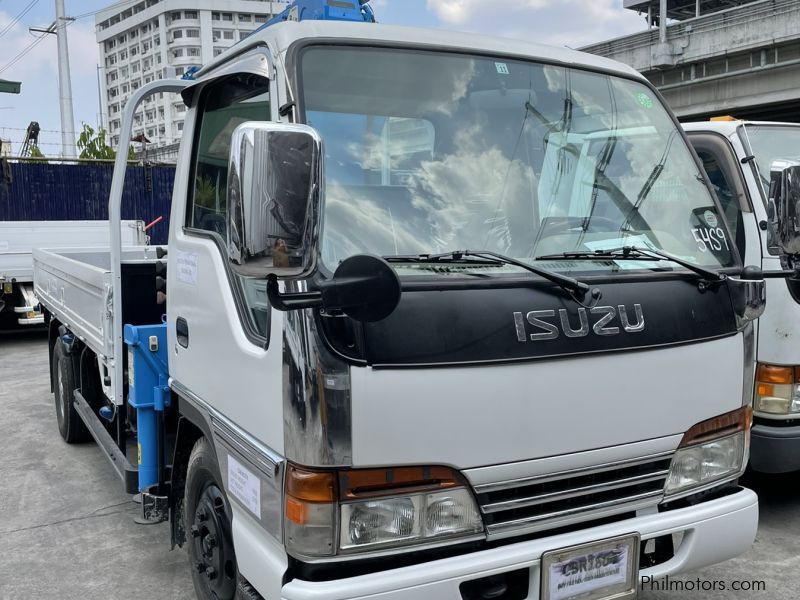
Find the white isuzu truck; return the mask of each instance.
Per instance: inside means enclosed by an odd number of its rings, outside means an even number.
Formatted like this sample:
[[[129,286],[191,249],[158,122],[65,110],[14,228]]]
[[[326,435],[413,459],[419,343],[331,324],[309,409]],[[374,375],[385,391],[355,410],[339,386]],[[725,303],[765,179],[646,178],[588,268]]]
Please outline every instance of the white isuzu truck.
[[[718,196],[727,222],[740,254],[747,264],[761,265],[768,279],[769,306],[760,320],[757,329],[757,374],[754,392],[754,424],[751,434],[751,468],[766,473],[780,473],[800,470],[800,346],[800,282],[794,277],[784,279],[783,270],[796,270],[798,250],[783,242],[778,220],[776,196],[795,192],[800,161],[800,124],[739,121],[730,117],[720,117],[712,121],[684,124],[691,142],[701,159]],[[712,239],[705,239],[709,248],[719,243]],[[777,272],[778,279],[770,278],[771,272]]]
[[[111,249],[104,252],[35,252],[35,286],[49,319],[53,385],[59,431],[68,442],[94,437],[132,492],[141,492],[144,520],[170,519],[173,544],[185,545],[198,598],[551,600],[634,597],[641,577],[659,577],[725,560],[744,552],[755,539],[758,497],[737,484],[748,458],[755,345],[753,322],[763,310],[765,283],[758,268],[745,268],[709,181],[676,120],[644,77],[620,64],[569,50],[483,36],[377,25],[366,2],[304,0],[202,69],[192,81],[156,81],[138,90],[128,103],[120,146],[127,144],[136,105],[151,93],[180,93],[188,108],[174,189],[169,248],[123,248],[118,229],[125,157],[118,160],[110,202]],[[710,250],[699,243],[698,234],[724,241]]]

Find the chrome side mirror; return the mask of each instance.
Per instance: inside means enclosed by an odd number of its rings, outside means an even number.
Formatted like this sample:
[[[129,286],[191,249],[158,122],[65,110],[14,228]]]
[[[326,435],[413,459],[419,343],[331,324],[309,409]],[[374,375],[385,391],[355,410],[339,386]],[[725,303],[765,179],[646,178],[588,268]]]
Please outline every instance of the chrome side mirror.
[[[748,322],[756,320],[764,313],[766,306],[766,284],[763,271],[758,267],[748,266],[743,269],[739,278],[727,278],[734,310],[740,328]]]
[[[769,194],[769,215],[771,228],[774,239],[772,241],[777,244],[786,255],[793,256],[800,255],[800,161],[792,160],[775,160],[771,166],[771,176]]]
[[[309,126],[264,122],[245,122],[235,129],[232,136],[227,187],[227,244],[229,261],[234,271],[243,276],[264,277],[271,275],[284,279],[305,278],[314,272],[318,255],[320,220],[320,191],[323,179],[323,153],[321,136]]]

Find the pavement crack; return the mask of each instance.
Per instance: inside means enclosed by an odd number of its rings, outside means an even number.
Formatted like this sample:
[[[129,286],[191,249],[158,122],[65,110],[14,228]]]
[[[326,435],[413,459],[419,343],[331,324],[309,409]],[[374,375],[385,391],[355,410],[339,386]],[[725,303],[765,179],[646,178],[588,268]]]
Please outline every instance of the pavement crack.
[[[55,526],[57,525],[89,519],[106,517],[126,512],[125,509],[105,513],[97,514],[103,511],[125,505],[130,504],[130,500],[98,508],[87,514],[80,516],[72,517],[58,520],[42,524],[27,526],[5,531],[0,531],[0,536]]]

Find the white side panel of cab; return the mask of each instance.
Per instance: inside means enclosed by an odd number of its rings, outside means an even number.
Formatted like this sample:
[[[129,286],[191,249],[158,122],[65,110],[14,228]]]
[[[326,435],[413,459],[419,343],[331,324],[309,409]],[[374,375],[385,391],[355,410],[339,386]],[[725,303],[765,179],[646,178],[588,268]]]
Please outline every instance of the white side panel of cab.
[[[742,405],[742,380],[743,342],[741,334],[722,339],[677,347],[485,367],[417,369],[412,375],[406,370],[353,368],[351,374],[353,405],[353,441],[355,465],[446,464],[464,469],[576,453],[681,434],[698,422],[737,409]]]
[[[767,279],[767,304],[766,309],[759,321],[758,362],[781,365],[800,365],[800,305],[794,300],[789,291],[786,281],[782,279]],[[781,270],[780,260],[776,257],[764,258],[764,270]]]

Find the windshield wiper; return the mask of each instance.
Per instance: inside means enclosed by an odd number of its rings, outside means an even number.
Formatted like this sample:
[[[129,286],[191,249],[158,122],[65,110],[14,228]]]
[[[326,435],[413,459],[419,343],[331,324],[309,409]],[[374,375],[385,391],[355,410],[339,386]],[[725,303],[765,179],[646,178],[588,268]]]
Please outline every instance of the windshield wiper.
[[[614,249],[587,251],[574,251],[537,257],[537,260],[554,260],[561,259],[590,260],[599,258],[612,259],[668,261],[673,262],[701,276],[705,279],[712,282],[721,282],[728,278],[725,274],[699,266],[679,257],[658,250],[633,246],[625,246]]]
[[[582,298],[590,291],[590,286],[571,277],[523,262],[504,255],[489,251],[458,250],[440,254],[424,254],[405,256],[388,256],[382,257],[389,262],[464,262],[476,264],[503,265],[513,265],[539,276]]]

